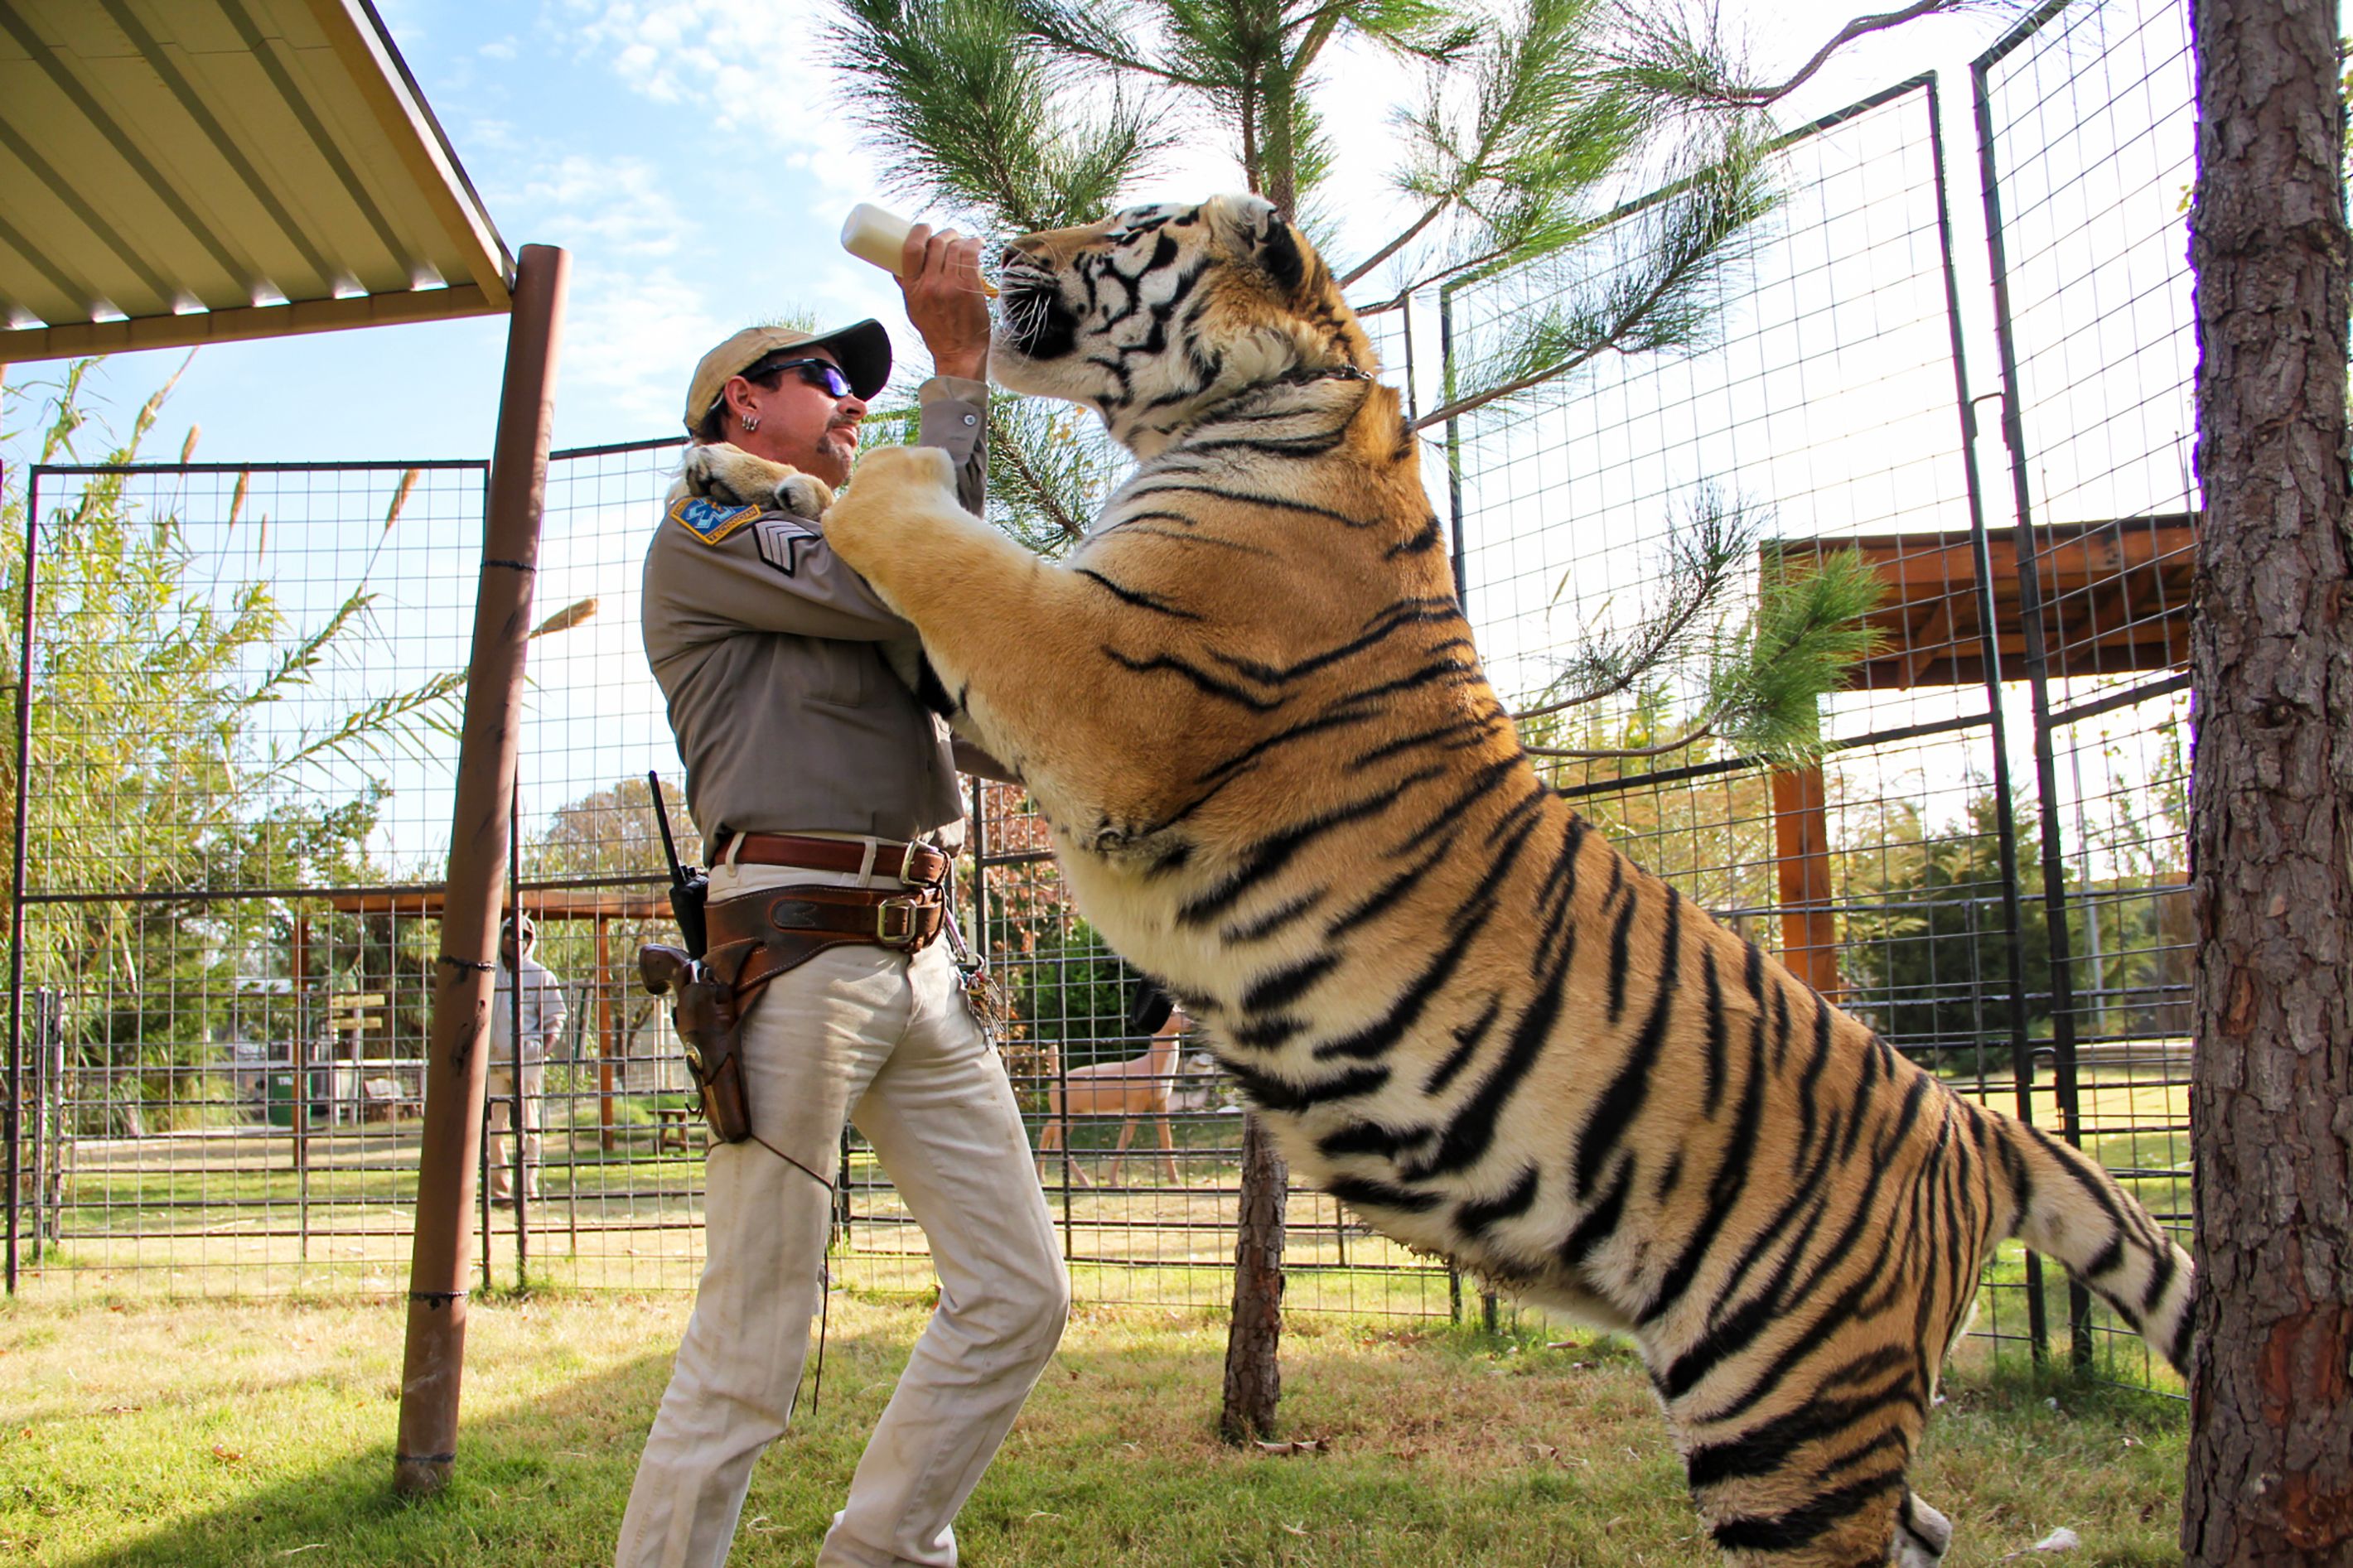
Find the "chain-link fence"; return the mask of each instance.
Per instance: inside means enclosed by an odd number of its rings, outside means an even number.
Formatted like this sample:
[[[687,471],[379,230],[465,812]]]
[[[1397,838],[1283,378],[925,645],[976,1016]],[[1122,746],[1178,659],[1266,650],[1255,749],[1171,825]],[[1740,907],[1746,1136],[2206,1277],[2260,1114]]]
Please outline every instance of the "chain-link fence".
[[[1705,353],[1599,363],[1563,397],[1478,409],[1430,432],[1430,468],[1487,669],[1509,706],[1541,708],[1577,647],[1636,623],[1666,587],[1677,531],[1729,502],[1758,521],[1756,574],[1853,550],[1881,583],[1877,646],[1822,711],[1820,766],[1777,773],[1707,737],[1672,745],[1693,694],[1667,685],[1525,721],[1559,790],[1641,859],[1957,1085],[2093,1146],[2170,1223],[2186,1223],[2183,631],[2194,524],[2183,216],[2191,105],[2184,16],[2158,0],[2038,12],[1973,70],[1977,157],[1954,153],[1936,79],[1907,81],[1794,135],[1781,153],[1783,203],[1759,229]],[[399,1289],[413,1215],[422,1056],[484,466],[446,464],[44,467],[26,477],[28,529],[5,610],[27,720],[8,756],[21,787],[11,1278],[22,1290]],[[495,1074],[480,1247],[485,1279],[685,1289],[699,1270],[701,1142],[663,1011],[634,984],[636,947],[670,935],[650,772],[692,857],[676,758],[636,627],[638,563],[679,447],[659,441],[556,454],[551,461],[512,889],[563,1006],[543,1055]],[[1235,1097],[1193,1039],[1155,1039],[1129,1022],[1131,975],[1065,901],[1041,826],[1017,788],[976,785],[962,907],[1015,1005],[1006,1047],[1082,1300],[1219,1307],[1229,1299],[1241,1125]],[[1293,1198],[1288,1306],[1363,1312],[1461,1313],[1464,1282],[1373,1236],[1327,1198]],[[1506,275],[1368,316],[1390,378],[1421,409],[1442,402],[1451,362],[1511,337],[1546,307],[1556,273]],[[860,1288],[927,1287],[924,1243],[869,1152],[848,1139],[834,1278]],[[2003,1255],[1980,1326],[1998,1340],[2094,1350],[2102,1321],[2022,1255]],[[1569,262],[1589,279],[1629,261],[1641,206]]]

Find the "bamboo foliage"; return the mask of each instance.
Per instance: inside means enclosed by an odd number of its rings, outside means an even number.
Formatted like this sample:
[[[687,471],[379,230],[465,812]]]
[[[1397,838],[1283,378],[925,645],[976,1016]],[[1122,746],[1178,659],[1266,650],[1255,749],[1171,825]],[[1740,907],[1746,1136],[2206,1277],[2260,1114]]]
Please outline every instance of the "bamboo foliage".
[[[453,752],[465,672],[411,673],[396,689],[345,696],[332,679],[382,627],[380,595],[364,575],[315,619],[296,614],[279,595],[250,473],[237,474],[221,538],[248,528],[253,549],[206,550],[173,491],[102,470],[43,490],[29,660],[26,651],[25,559],[14,550],[0,573],[0,657],[12,715],[23,697],[17,671],[30,668],[27,890],[82,897],[27,910],[26,984],[63,988],[77,1055],[156,1102],[169,1102],[228,1030],[283,1038],[296,1025],[282,986],[292,906],[278,898],[218,899],[225,892],[397,880],[369,852],[396,758],[440,763]],[[64,368],[33,443],[42,461],[132,464],[161,416],[170,383],[147,400],[119,438],[87,409],[84,361]],[[28,496],[15,468],[0,507],[0,531],[25,538]],[[414,469],[401,478],[377,538],[393,526],[418,482]],[[12,745],[0,757],[0,788],[16,799],[18,759]],[[568,626],[592,612],[575,605]]]

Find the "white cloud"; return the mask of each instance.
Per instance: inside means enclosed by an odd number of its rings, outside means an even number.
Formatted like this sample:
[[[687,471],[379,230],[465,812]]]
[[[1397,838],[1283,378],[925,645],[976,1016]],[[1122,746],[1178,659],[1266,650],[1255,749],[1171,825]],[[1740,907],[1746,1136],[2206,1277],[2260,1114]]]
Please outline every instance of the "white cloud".
[[[691,263],[707,235],[675,195],[676,174],[635,154],[604,159],[573,152],[557,157],[507,159],[509,184],[486,193],[515,232],[566,247],[573,255],[562,371],[567,403],[596,407],[597,427],[660,432],[671,428],[692,358],[733,328],[712,306],[703,279]]]
[[[663,265],[638,273],[605,268],[584,257],[576,263],[565,331],[562,397],[586,395],[617,417],[620,426],[666,434],[675,429],[693,359],[739,324],[717,316],[699,290]]]
[[[816,47],[830,15],[820,0],[767,0],[761,5],[731,0],[562,0],[555,29],[574,40],[582,58],[602,57],[627,88],[659,102],[706,109],[720,156],[737,158],[749,172],[769,158],[807,174],[828,192],[857,198],[877,189],[881,173],[836,104]]]
[[[632,156],[606,159],[571,153],[551,165],[541,165],[521,189],[504,199],[511,205],[537,214],[535,221],[559,243],[578,244],[602,257],[657,258],[673,255],[693,226],[671,194],[670,176],[648,160]]]

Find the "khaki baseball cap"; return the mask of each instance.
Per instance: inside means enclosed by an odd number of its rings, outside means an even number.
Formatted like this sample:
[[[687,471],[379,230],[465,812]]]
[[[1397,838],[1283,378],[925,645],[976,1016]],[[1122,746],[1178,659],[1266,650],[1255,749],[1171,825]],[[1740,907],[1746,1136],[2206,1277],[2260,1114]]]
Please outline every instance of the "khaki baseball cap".
[[[737,332],[702,356],[691,379],[682,422],[691,435],[719,400],[729,380],[779,349],[828,349],[846,374],[858,397],[871,400],[887,383],[892,366],[892,349],[887,332],[879,321],[870,319],[828,333],[815,334],[786,327],[751,327]]]

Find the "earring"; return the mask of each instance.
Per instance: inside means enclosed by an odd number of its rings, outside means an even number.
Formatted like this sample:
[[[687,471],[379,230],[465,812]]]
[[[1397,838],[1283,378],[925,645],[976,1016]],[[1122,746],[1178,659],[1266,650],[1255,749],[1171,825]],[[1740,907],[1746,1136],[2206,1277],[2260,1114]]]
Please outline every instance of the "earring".
[[[759,416],[754,413],[746,413],[739,416],[742,426],[746,433],[756,431],[759,424]]]

